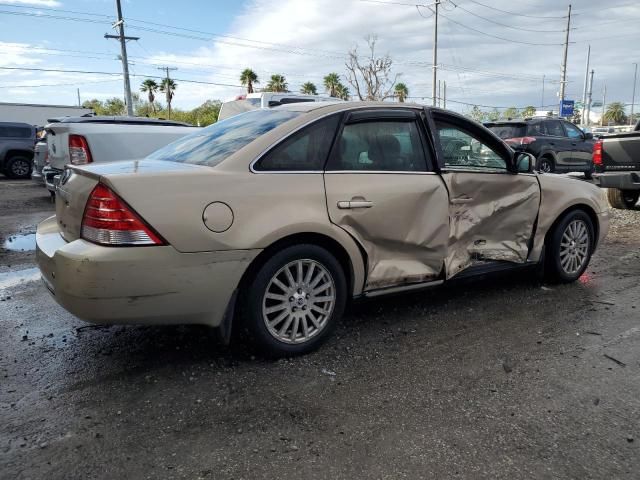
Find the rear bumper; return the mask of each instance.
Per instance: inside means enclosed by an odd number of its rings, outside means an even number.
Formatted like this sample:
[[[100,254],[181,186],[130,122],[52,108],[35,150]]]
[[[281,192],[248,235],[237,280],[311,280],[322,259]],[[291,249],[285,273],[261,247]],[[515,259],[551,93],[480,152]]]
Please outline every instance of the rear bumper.
[[[233,294],[244,272],[260,250],[246,250],[194,253],[180,253],[171,246],[155,247],[104,247],[82,240],[66,242],[60,235],[55,216],[39,224],[36,235],[36,257],[44,282],[58,303],[73,314],[88,322],[103,324],[203,324],[216,327],[221,323]]]
[[[56,178],[64,171],[53,168],[49,166],[45,166],[42,170],[42,175],[46,188],[54,194],[56,190]]]
[[[623,190],[640,190],[640,171],[632,171],[634,172],[606,173],[598,175],[597,178],[600,187],[605,188],[615,188]]]

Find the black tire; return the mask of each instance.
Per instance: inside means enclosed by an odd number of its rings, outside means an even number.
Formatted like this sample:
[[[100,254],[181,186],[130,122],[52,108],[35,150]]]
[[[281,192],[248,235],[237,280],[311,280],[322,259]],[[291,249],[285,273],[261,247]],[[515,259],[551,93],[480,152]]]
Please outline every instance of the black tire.
[[[613,208],[620,209],[633,209],[637,203],[640,198],[640,191],[629,190],[613,189],[611,188],[607,190],[607,197],[610,204]]]
[[[6,173],[10,178],[19,179],[25,179],[30,178],[32,170],[32,163],[31,159],[25,156],[17,155],[19,156],[14,156],[9,159],[6,165]]]
[[[537,165],[537,169],[539,172],[550,173],[555,173],[555,164],[552,158],[547,156],[543,156],[538,159]]]
[[[582,210],[573,210],[565,215],[548,235],[545,243],[544,266],[544,274],[547,281],[558,283],[569,283],[578,279],[584,272],[588,266],[593,252],[595,239],[594,228],[592,221],[588,214]],[[588,243],[586,247],[585,258],[576,271],[569,271],[563,266],[561,256],[561,248],[567,248],[561,245],[565,234],[568,228],[573,222],[578,222],[585,226],[588,239]]]
[[[323,248],[312,244],[301,244],[285,248],[271,256],[258,270],[253,279],[248,279],[246,291],[241,293],[240,302],[240,320],[242,328],[256,347],[269,357],[289,357],[308,353],[316,349],[328,338],[343,314],[347,295],[347,283],[342,267],[333,255]],[[268,313],[263,314],[263,306],[267,309],[268,301],[265,296],[273,278],[288,265],[297,261],[309,261],[321,266],[330,274],[329,280],[333,281],[335,299],[330,310],[330,314],[325,316],[321,315],[320,325],[315,334],[305,341],[300,340],[299,343],[288,343],[276,337],[278,332],[272,333],[267,325]],[[291,296],[288,300],[274,300],[274,302],[293,302],[290,309],[277,310],[278,314],[286,314],[285,310],[289,312],[282,322],[274,324],[288,332],[293,332],[293,323],[289,329],[284,325],[291,317],[305,315],[301,310],[294,314],[297,305]],[[304,322],[311,330],[316,328],[305,316]],[[282,292],[281,296],[286,297],[290,294]],[[314,289],[307,284],[308,292]],[[311,315],[311,307],[305,314]],[[297,320],[293,320],[294,325],[298,326]],[[307,266],[306,274],[311,267]]]

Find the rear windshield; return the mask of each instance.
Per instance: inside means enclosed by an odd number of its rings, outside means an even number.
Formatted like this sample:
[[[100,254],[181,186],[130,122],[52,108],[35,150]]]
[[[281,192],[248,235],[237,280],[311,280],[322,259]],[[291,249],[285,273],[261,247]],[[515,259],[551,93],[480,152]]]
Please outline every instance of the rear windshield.
[[[178,140],[149,155],[148,159],[162,160],[210,166],[216,166],[226,158],[251,142],[261,135],[302,114],[303,113],[285,110],[265,110],[247,112],[219,122]]]
[[[223,103],[219,112],[218,120],[223,120],[239,114],[245,112],[257,109],[261,107],[261,98],[246,98],[248,99],[236,100],[232,101]]]
[[[516,124],[499,124],[497,125],[493,125],[488,127],[492,132],[502,139],[516,138],[525,136],[526,125]]]
[[[32,129],[27,127],[2,126],[0,126],[0,137],[9,138],[30,138],[32,135]]]

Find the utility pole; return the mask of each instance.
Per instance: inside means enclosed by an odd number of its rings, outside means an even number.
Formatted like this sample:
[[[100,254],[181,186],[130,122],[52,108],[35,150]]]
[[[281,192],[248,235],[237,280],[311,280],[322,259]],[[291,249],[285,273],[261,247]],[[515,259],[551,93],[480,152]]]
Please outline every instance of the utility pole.
[[[586,113],[585,117],[586,121],[586,125],[588,126],[590,121],[590,114],[592,99],[592,93],[594,73],[594,70],[591,70],[590,74],[588,92],[585,107],[584,105],[583,112],[586,108]]]
[[[121,4],[120,0],[116,0],[116,4],[118,20],[112,27],[118,27],[118,35],[111,35],[105,34],[103,38],[112,39],[119,39],[121,46],[121,57],[123,70],[124,84],[125,98],[127,109],[127,116],[133,116],[133,108],[127,56],[126,45],[126,40],[138,40],[140,37],[129,37],[125,36],[124,27],[124,22],[122,14]]]
[[[437,106],[440,107],[441,105],[441,82],[442,81],[438,80],[437,95]]]
[[[77,89],[77,93],[78,107],[82,107],[81,106],[80,91],[78,87]]]
[[[446,81],[447,80],[443,81],[443,108],[446,109],[446,100],[447,96],[446,91]]]
[[[601,119],[601,123],[600,121],[601,126],[604,126],[604,122],[606,101],[606,84],[605,84],[603,89],[602,106]]]
[[[631,107],[631,112],[629,118],[629,125],[633,125],[634,108],[635,98],[636,85],[637,77],[638,63],[635,63],[634,80],[633,85],[633,89]]]
[[[435,108],[436,104],[436,92],[437,70],[437,56],[438,34],[438,16],[439,6],[442,0],[436,0],[434,3],[434,39],[433,50],[432,85],[432,104]]]
[[[177,67],[170,67],[166,66],[164,67],[156,67],[160,70],[164,71],[165,73],[166,86],[165,93],[167,103],[168,113],[168,118],[171,119],[171,108],[170,97],[172,93],[170,90],[169,85],[170,76],[169,72],[177,70]]]
[[[581,125],[585,125],[585,114],[587,98],[588,81],[589,75],[590,51],[590,46],[589,44],[588,49],[586,64],[585,76],[583,93],[582,102],[583,106],[581,114]]]
[[[546,77],[543,73],[542,80],[542,87],[541,104],[541,108],[545,107],[544,106],[545,85],[545,77]]]
[[[569,4],[568,9],[567,24],[565,41],[564,45],[563,60],[561,71],[560,96],[560,104],[564,101],[565,97],[565,93],[567,80],[566,81],[567,66],[567,62],[569,39],[571,16],[571,4]]]

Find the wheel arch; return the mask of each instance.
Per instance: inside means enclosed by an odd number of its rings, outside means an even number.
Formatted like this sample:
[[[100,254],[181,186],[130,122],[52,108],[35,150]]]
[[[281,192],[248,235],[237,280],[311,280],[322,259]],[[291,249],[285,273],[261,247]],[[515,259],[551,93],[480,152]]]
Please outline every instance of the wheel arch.
[[[6,152],[5,157],[5,164],[9,162],[13,157],[18,156],[24,156],[30,159],[31,160],[33,160],[34,155],[33,151],[18,149],[11,149]]]
[[[594,234],[592,252],[595,251],[599,237],[600,231],[600,227],[597,214],[591,206],[583,203],[578,203],[568,207],[559,214],[545,234],[545,246],[547,243],[549,238],[553,233],[560,222],[569,214],[574,211],[582,211],[588,215],[592,223],[594,229],[593,236]]]

